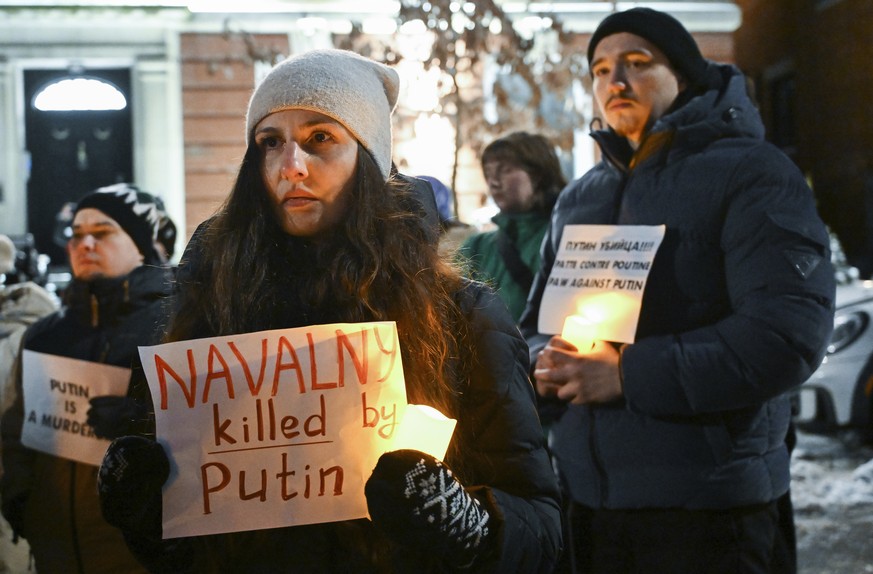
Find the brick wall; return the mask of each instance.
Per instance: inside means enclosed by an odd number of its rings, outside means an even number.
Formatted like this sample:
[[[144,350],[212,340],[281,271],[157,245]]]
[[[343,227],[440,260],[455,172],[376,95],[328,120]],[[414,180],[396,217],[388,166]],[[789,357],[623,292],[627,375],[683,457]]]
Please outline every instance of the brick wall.
[[[251,46],[257,46],[259,53],[288,54],[288,41],[285,35],[267,35],[247,37],[218,34],[183,34],[180,39],[180,50],[182,61],[182,96],[185,161],[186,219],[185,229],[188,237],[197,225],[212,214],[228,194],[245,151],[245,114],[248,100],[254,85],[254,68]]]
[[[792,76],[794,84],[794,100],[789,102],[796,130],[796,144],[790,154],[813,184],[822,216],[840,238],[851,263],[859,267],[866,277],[873,273],[873,126],[873,59],[871,55],[873,36],[873,0],[736,0],[743,13],[743,24],[735,34],[737,64],[754,79],[769,136],[778,131],[773,109],[779,100],[775,80]]]

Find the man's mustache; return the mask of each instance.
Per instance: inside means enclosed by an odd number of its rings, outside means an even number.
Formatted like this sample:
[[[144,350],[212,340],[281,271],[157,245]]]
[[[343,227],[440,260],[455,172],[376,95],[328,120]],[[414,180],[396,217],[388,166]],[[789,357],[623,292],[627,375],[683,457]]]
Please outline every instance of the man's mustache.
[[[611,96],[607,99],[606,104],[607,108],[614,100],[631,101],[637,102],[636,97],[629,93],[624,91],[617,94]]]

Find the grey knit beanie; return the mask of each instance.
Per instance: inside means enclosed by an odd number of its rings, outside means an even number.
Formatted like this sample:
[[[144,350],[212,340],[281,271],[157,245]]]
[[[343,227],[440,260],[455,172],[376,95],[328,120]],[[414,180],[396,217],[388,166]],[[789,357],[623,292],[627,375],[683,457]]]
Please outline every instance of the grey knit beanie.
[[[255,90],[249,102],[246,120],[246,142],[252,144],[254,127],[265,117],[276,112],[291,109],[299,109],[319,112],[341,123],[372,155],[386,180],[390,174],[392,159],[392,138],[391,115],[397,101],[399,90],[399,76],[394,69],[350,51],[335,49],[324,49],[311,51],[289,57],[275,66]]]

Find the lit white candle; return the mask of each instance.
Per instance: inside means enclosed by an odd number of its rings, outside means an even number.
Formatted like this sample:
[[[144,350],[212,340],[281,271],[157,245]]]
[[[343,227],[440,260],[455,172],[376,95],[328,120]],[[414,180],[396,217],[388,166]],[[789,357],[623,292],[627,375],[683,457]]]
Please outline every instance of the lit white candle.
[[[579,315],[570,315],[565,320],[562,332],[561,337],[575,346],[579,353],[586,353],[590,352],[597,337],[597,324]]]
[[[410,404],[406,406],[399,423],[391,450],[413,449],[430,454],[439,460],[443,461],[456,425],[456,420],[447,417],[437,410],[427,405]]]

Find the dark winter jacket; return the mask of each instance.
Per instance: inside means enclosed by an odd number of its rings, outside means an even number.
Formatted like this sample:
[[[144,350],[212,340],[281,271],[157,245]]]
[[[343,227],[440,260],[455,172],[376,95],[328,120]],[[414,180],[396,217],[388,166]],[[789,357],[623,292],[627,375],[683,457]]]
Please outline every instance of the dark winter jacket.
[[[549,223],[549,213],[530,212],[519,214],[500,213],[491,219],[497,226],[496,230],[479,233],[468,238],[461,247],[459,254],[469,261],[471,277],[492,285],[509,309],[514,320],[518,321],[525,307],[530,287],[530,281],[539,267],[540,248]],[[505,236],[514,248],[518,255],[516,260],[531,273],[526,284],[521,284],[513,274],[501,253],[499,245],[501,235]]]
[[[98,467],[75,462],[28,449],[20,444],[23,415],[21,368],[16,368],[16,400],[2,418],[3,462],[5,472],[2,482],[3,513],[29,544],[40,574],[63,573],[116,573],[144,571],[127,549],[120,532],[102,519],[96,485]],[[169,277],[164,269],[141,265],[123,279],[101,279],[90,282],[73,281],[68,288],[63,308],[31,326],[25,334],[23,348],[38,352],[129,368],[138,346],[156,343],[164,313],[163,301],[170,291]]]
[[[545,442],[536,412],[534,392],[528,377],[529,361],[527,345],[497,295],[480,283],[470,283],[455,297],[468,321],[470,379],[456,382],[461,395],[453,446],[445,461],[451,469],[463,467],[464,485],[493,510],[499,542],[497,552],[477,572],[551,572],[561,545],[558,485],[546,452]],[[390,546],[369,520],[348,521],[195,537],[176,543],[153,544],[132,538],[132,546],[157,570],[177,572],[175,554],[193,557],[192,573],[218,572],[253,573],[273,572],[311,574],[332,573],[406,572],[410,573],[447,572],[442,557],[407,553],[400,549],[387,553]],[[314,310],[298,298],[287,295],[295,293],[293,274],[283,273],[276,276],[282,296],[275,298],[263,328],[295,327],[343,321],[334,307]],[[197,244],[203,225],[190,242],[178,275],[181,288],[192,279],[191,270],[200,266]],[[208,326],[203,325],[196,337],[212,336]],[[139,372],[136,386],[139,397],[145,382]],[[277,269],[294,269],[293,265],[274,262]],[[456,451],[462,460],[451,457]],[[295,249],[295,257],[304,257]]]
[[[543,249],[542,263],[521,325],[534,357],[551,335],[536,333],[539,304],[565,224],[666,225],[666,234],[649,275],[634,344],[624,347],[620,363],[624,399],[607,404],[567,407],[553,429],[553,453],[574,501],[595,508],[658,508],[719,509],[772,501],[789,489],[789,458],[783,441],[790,418],[786,391],[802,383],[819,366],[832,328],[834,289],[828,238],[804,178],[787,157],[763,139],[763,126],[747,94],[743,77],[733,66],[709,65],[709,88],[657,121],[634,154],[624,139],[607,130],[593,133],[606,158],[561,193]]]

